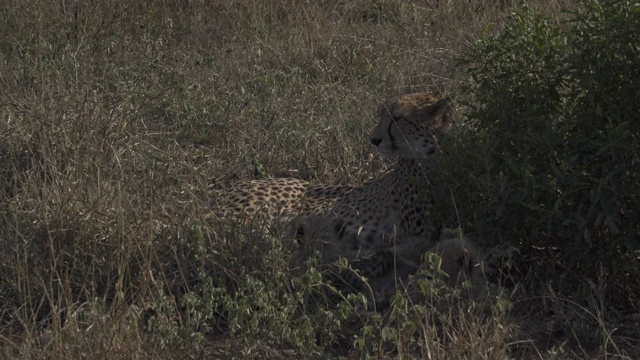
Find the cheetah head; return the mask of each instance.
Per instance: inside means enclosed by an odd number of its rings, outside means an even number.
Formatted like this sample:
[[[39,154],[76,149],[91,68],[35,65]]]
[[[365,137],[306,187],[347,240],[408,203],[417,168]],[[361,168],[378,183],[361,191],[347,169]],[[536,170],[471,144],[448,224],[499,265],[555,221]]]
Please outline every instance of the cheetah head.
[[[447,132],[450,126],[448,115],[451,109],[451,100],[447,98],[439,99],[427,93],[413,93],[394,98],[382,104],[378,110],[380,121],[374,129],[370,138],[371,142],[383,156],[414,159],[439,152],[436,136]]]

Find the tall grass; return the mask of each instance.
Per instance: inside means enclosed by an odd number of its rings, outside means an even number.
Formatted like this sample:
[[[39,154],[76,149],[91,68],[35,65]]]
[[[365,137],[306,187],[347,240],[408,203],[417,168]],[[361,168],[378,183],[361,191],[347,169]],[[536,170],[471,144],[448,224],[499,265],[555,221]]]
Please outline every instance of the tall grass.
[[[416,90],[457,95],[469,79],[454,61],[482,35],[496,32],[516,5],[508,1],[484,2],[363,0],[359,1],[183,1],[178,3],[159,1],[9,1],[0,4],[0,174],[0,268],[0,353],[3,358],[29,359],[46,358],[284,358],[348,356],[452,358],[503,358],[513,353],[542,358],[573,354],[583,343],[533,342],[528,315],[541,305],[526,301],[514,320],[508,319],[506,298],[488,299],[486,306],[453,307],[446,313],[399,305],[392,317],[373,316],[354,320],[353,303],[342,302],[335,308],[317,272],[291,269],[289,259],[296,253],[271,237],[244,229],[226,229],[215,222],[206,206],[210,190],[236,180],[290,175],[321,183],[357,183],[378,175],[389,165],[370,153],[367,141],[378,102],[390,96]],[[562,5],[552,0],[531,5],[552,14]],[[558,327],[536,332],[552,336]],[[626,349],[606,349],[623,356]],[[572,328],[562,325],[564,339]],[[611,344],[611,332],[600,334]]]

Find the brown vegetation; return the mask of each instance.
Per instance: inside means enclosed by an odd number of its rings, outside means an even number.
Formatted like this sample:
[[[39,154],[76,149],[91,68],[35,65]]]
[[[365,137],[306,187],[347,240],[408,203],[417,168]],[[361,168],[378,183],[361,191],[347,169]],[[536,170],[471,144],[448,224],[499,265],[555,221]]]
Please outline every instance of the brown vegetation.
[[[370,153],[368,141],[378,103],[392,95],[419,90],[455,95],[468,80],[454,61],[477,37],[494,32],[514,7],[510,1],[483,2],[362,0],[358,1],[119,1],[89,2],[4,1],[0,6],[0,242],[0,357],[21,359],[56,358],[290,358],[347,356],[448,358],[528,358],[601,357],[605,354],[630,358],[626,344],[638,339],[637,319],[624,324],[624,338],[619,341],[600,315],[587,311],[599,326],[578,324],[586,311],[551,293],[544,299],[511,298],[498,292],[484,302],[451,307],[447,312],[410,307],[402,297],[394,313],[348,322],[349,302],[330,308],[318,273],[289,271],[287,257],[292,252],[264,232],[222,227],[213,220],[206,204],[211,190],[237,180],[290,176],[318,183],[358,183],[378,175],[389,165]],[[561,5],[555,0],[531,5],[553,14]],[[547,310],[550,321],[535,318]]]

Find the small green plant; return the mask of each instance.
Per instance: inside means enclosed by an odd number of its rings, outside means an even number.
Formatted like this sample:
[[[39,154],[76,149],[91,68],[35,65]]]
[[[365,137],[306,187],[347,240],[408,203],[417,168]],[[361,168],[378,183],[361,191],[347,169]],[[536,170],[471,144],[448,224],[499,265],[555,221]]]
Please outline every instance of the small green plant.
[[[434,253],[427,253],[419,271],[408,279],[398,279],[397,289],[388,308],[378,313],[372,313],[362,319],[363,325],[356,335],[354,345],[361,358],[378,358],[392,354],[400,358],[501,358],[506,356],[507,347],[504,340],[508,338],[510,327],[504,321],[504,313],[498,303],[506,300],[499,297],[491,297],[488,292],[472,299],[463,295],[472,285],[469,281],[454,287],[450,286],[449,276],[442,268],[442,259]],[[480,328],[483,335],[478,337]]]

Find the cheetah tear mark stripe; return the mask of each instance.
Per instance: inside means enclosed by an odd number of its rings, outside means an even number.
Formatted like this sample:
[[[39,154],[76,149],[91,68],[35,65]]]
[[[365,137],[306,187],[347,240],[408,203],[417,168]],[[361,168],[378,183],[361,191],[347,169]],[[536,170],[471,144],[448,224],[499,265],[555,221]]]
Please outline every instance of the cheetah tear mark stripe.
[[[400,118],[391,117],[393,121],[390,121],[389,124],[387,131],[391,145],[392,150],[397,150],[399,149],[397,145],[396,144],[394,136],[392,134],[391,128],[393,124],[394,123],[400,119]]]

